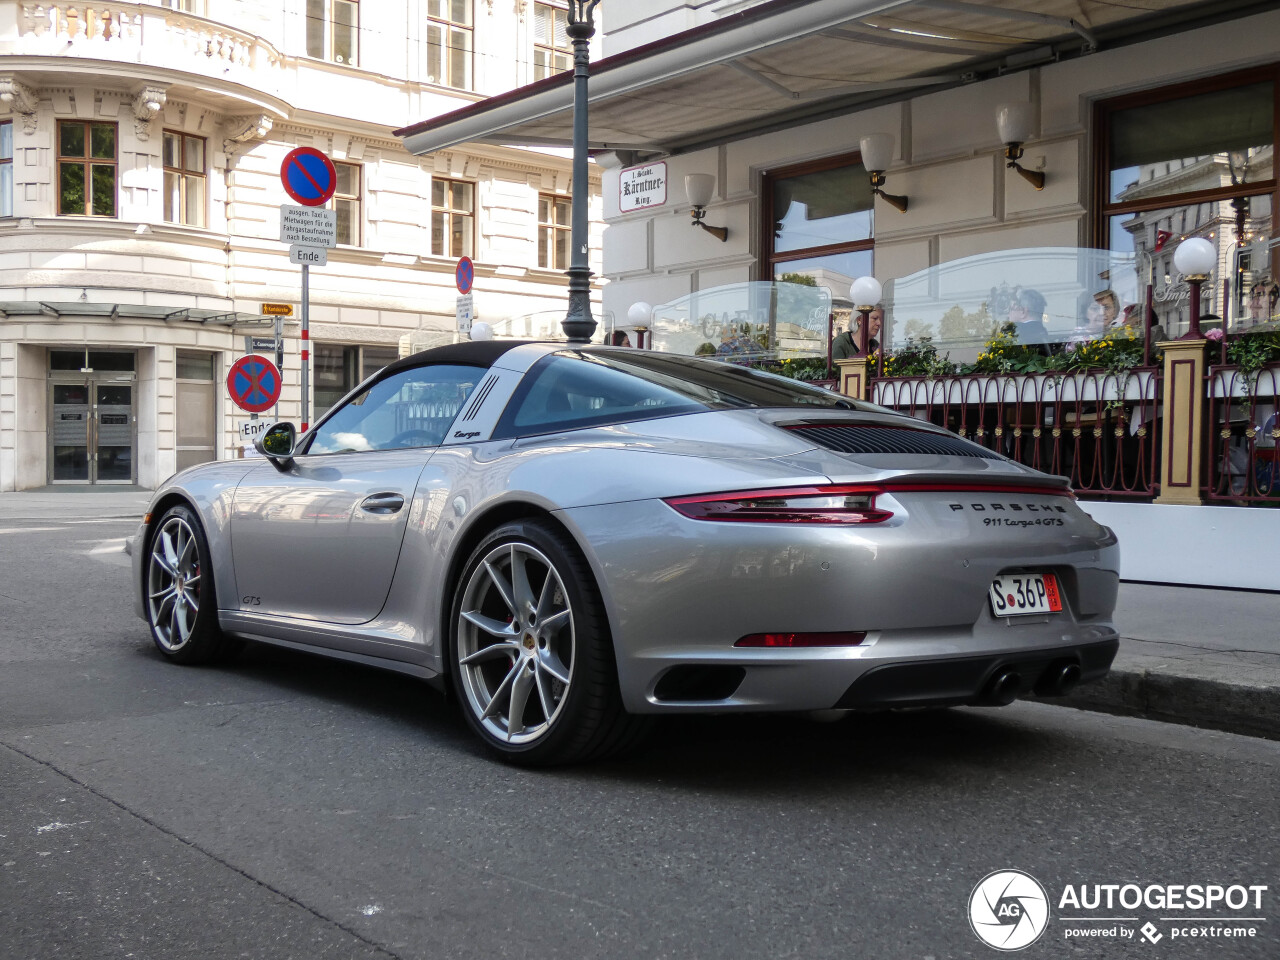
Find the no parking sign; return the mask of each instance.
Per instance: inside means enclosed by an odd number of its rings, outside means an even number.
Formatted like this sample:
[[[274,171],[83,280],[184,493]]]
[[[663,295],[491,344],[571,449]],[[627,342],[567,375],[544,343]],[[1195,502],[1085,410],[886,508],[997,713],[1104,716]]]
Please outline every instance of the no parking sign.
[[[269,359],[255,355],[249,355],[241,358],[232,365],[227,375],[227,385],[231,398],[241,409],[254,414],[260,413],[275,405],[280,397],[282,382],[279,370]]]
[[[331,160],[320,151],[312,147],[299,147],[290,151],[283,160],[280,173],[282,183],[287,194],[295,201],[306,206],[322,206],[333,196],[336,188],[336,170]]]

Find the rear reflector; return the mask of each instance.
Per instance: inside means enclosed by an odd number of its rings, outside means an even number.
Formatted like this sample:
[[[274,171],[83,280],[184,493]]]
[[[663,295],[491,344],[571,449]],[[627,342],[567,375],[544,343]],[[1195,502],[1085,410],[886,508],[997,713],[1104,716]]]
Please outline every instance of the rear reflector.
[[[744,636],[735,643],[735,647],[776,648],[824,647],[854,646],[861,643],[866,638],[866,632],[835,632],[833,633],[764,633]]]

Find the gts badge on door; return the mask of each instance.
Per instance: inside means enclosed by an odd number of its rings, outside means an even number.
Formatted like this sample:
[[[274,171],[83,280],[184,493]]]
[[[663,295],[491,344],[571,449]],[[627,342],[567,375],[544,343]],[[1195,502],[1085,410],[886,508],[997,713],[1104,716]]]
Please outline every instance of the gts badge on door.
[[[257,606],[261,605],[261,597],[247,595],[242,598],[242,604],[249,606]]]

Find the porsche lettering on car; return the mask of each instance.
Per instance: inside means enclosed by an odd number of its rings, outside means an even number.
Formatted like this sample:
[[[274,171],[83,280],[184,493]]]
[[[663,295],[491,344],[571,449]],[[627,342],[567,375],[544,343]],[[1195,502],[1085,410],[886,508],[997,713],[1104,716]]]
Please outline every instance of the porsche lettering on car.
[[[898,707],[1005,704],[1024,695],[1056,696],[1107,673],[1117,648],[1118,549],[1113,533],[1082,510],[1063,479],[1039,473],[936,426],[831,392],[737,365],[641,350],[490,340],[432,349],[392,363],[356,388],[300,438],[288,423],[275,424],[255,442],[262,457],[207,463],[179,473],[158,490],[131,545],[138,610],[163,657],[182,664],[218,660],[249,639],[408,673],[453,691],[470,726],[488,750],[511,762],[540,765],[602,758],[638,740],[652,716],[681,712],[877,710]]]

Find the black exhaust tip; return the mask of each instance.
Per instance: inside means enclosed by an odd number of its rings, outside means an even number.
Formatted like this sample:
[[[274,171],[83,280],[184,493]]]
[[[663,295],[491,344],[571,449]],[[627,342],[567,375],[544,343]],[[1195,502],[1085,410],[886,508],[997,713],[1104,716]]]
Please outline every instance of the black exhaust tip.
[[[994,705],[1006,706],[1012,703],[1017,699],[1022,687],[1022,677],[1017,671],[1007,670],[998,674],[989,685],[985,700]]]
[[[1082,674],[1080,664],[1073,662],[1050,665],[1035,688],[1038,696],[1058,697],[1067,695],[1079,684]]]

